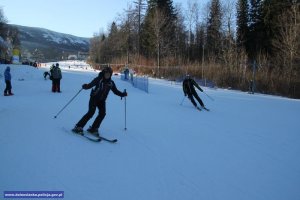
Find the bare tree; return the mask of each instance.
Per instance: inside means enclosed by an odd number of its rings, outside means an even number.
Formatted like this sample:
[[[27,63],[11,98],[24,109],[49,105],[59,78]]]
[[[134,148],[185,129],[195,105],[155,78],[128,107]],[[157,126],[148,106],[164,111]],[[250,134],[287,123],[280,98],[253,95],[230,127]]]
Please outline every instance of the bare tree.
[[[175,59],[176,59],[178,64],[183,64],[183,62],[185,59],[186,49],[186,45],[187,37],[186,30],[184,13],[183,13],[181,5],[177,4],[175,10],[176,8],[177,17],[175,25],[176,29],[174,33],[175,37],[176,44]]]
[[[233,27],[235,23],[235,0],[229,0],[225,2],[224,2],[222,6],[223,13],[222,18],[223,16],[223,23],[222,23],[224,31],[227,37],[231,37],[233,40],[234,35],[234,31]]]
[[[188,55],[188,60],[190,60],[192,52],[192,48],[194,43],[193,38],[194,38],[193,35],[195,35],[196,30],[195,30],[198,24],[199,17],[198,12],[199,14],[199,6],[197,2],[198,1],[193,0],[189,0],[188,3],[188,7],[186,11],[186,18],[189,29],[188,42],[188,48],[189,46]]]
[[[137,0],[133,2],[136,6],[135,12],[136,12],[135,16],[137,22],[137,29],[138,27],[137,34],[137,40],[136,38],[137,44],[137,51],[139,59],[139,63],[140,61],[140,50],[141,34],[141,25],[143,18],[144,14],[144,10],[145,10],[147,3],[146,5],[145,0]]]
[[[151,25],[153,30],[154,30],[155,42],[157,58],[157,68],[158,72],[157,72],[159,75],[160,67],[160,59],[163,48],[161,44],[164,42],[165,45],[166,43],[166,41],[162,41],[165,39],[163,33],[163,26],[164,28],[167,24],[166,23],[168,20],[166,16],[162,10],[158,8],[155,8],[153,18],[151,21]]]
[[[2,8],[0,6],[0,48],[4,48],[5,44],[4,46],[4,40],[6,36],[6,27],[5,29],[7,21],[7,20],[4,15]]]
[[[296,73],[300,70],[294,68],[298,65],[295,65],[297,59],[299,59],[300,54],[299,50],[300,32],[300,18],[299,7],[297,7],[296,1],[291,8],[280,15],[278,20],[279,22],[278,27],[279,25],[279,32],[277,37],[273,41],[273,45],[277,48],[279,55],[278,57],[280,58],[284,68],[286,68],[288,84],[290,90],[292,77],[294,72]],[[299,64],[298,67],[299,69]]]
[[[225,3],[222,6],[223,16],[222,14],[223,20],[222,18],[223,24],[222,22],[223,28],[224,36],[222,48],[223,54],[223,58],[225,63],[230,69],[232,72],[234,66],[238,68],[238,64],[236,62],[238,58],[237,57],[236,44],[234,38],[234,33],[233,29],[235,10],[235,5],[233,0],[230,0]]]

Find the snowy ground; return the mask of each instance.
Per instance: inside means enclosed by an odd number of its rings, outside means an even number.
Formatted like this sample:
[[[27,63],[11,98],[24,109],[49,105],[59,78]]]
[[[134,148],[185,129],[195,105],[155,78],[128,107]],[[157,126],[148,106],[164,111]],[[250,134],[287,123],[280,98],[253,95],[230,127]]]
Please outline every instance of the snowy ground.
[[[300,101],[286,98],[256,94],[252,95],[236,91],[203,89],[216,100],[211,102],[202,92],[198,93],[211,112],[195,110],[187,99],[180,105],[183,95],[181,87],[162,80],[150,80],[150,90],[149,94],[133,88],[129,83],[121,81],[117,76],[113,78],[119,90],[127,89],[129,95],[127,99],[127,131],[124,131],[124,101],[111,93],[107,101],[107,114],[100,130],[103,136],[120,140],[117,144],[110,144],[106,142],[94,143],[66,131],[63,129],[71,129],[87,110],[90,91],[82,91],[72,103],[54,120],[57,113],[81,88],[82,84],[91,81],[98,73],[91,70],[71,70],[64,68],[60,94],[50,92],[51,82],[43,79],[43,72],[49,68],[35,69],[28,66],[11,66],[13,91],[16,95],[8,97],[0,96],[0,122],[1,126],[0,137],[0,193],[7,191],[64,191],[64,199],[71,200],[117,200],[121,199],[132,200],[200,200],[300,200],[300,126],[299,121]],[[0,81],[0,90],[4,89],[3,76]],[[2,74],[6,65],[0,65],[0,73]]]

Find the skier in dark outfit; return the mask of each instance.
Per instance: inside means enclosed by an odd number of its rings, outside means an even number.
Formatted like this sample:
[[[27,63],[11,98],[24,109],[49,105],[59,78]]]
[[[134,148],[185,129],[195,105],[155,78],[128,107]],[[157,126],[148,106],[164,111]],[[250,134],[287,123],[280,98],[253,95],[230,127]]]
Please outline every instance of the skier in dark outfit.
[[[202,93],[203,91],[197,83],[188,75],[187,75],[183,82],[183,91],[185,96],[189,96],[188,97],[191,101],[194,106],[199,110],[201,110],[197,105],[193,97],[195,97],[203,109],[207,109],[208,110],[204,105],[204,104],[198,95],[194,87],[194,86],[200,90]]]
[[[93,124],[86,130],[89,132],[97,136],[99,136],[98,129],[100,125],[106,114],[106,99],[110,90],[112,90],[114,94],[123,97],[127,96],[127,92],[120,92],[117,88],[113,80],[111,80],[112,73],[112,69],[110,67],[106,67],[99,73],[98,77],[97,77],[88,84],[84,84],[83,83],[82,88],[87,90],[95,86],[96,87],[92,89],[90,96],[89,105],[89,109],[88,111],[81,119],[76,125],[72,131],[76,133],[82,134],[83,132],[83,128],[86,124],[93,116],[96,110],[97,107],[99,111],[99,112]]]
[[[6,86],[6,87],[4,91],[4,96],[9,96],[14,95],[11,91],[12,87],[11,82],[11,77],[10,68],[8,65],[4,73],[5,80]]]
[[[51,67],[50,71],[51,75],[50,78],[51,76],[52,84],[52,92],[56,92],[61,93],[60,86],[60,80],[62,79],[62,75],[61,70],[58,63],[56,63],[56,65]]]

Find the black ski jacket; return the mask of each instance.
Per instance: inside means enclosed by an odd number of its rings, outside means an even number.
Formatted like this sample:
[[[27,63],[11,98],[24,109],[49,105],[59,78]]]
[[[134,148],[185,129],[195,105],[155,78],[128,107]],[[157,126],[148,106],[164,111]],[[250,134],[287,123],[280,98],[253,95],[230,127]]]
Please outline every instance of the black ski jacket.
[[[190,78],[186,78],[185,80],[184,78],[183,85],[183,91],[185,95],[187,95],[191,94],[196,93],[194,86],[197,88],[202,92],[204,91],[200,88],[200,87],[194,80]]]
[[[94,87],[92,90],[90,95],[91,97],[96,103],[102,101],[106,101],[108,95],[110,90],[112,90],[114,94],[120,96],[120,97],[124,97],[125,95],[124,93],[118,90],[113,80],[110,79],[112,78],[106,79],[104,77],[104,73],[100,71],[99,75],[88,84],[85,84],[85,87],[82,88],[87,89],[89,89],[93,87]]]

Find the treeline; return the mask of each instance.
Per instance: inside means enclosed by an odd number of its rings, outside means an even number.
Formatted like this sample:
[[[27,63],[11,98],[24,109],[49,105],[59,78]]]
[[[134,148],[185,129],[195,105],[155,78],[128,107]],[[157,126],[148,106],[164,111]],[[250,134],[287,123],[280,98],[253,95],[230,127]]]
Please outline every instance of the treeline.
[[[136,66],[139,71],[161,77],[176,78],[188,73],[198,78],[205,78],[213,81],[220,87],[229,87],[243,90],[247,90],[252,79],[256,84],[256,90],[260,92],[300,98],[299,55],[299,35],[300,30],[299,25],[300,14],[299,9],[299,0],[245,0],[229,1],[211,0],[208,5],[201,9],[197,1],[189,0],[185,9],[180,5],[174,5],[172,0],[136,0],[111,25],[108,33],[100,33],[91,38],[90,57],[90,62],[95,65],[101,63],[127,63],[131,66]]]
[[[16,48],[20,48],[20,44],[19,35],[18,29],[12,27],[7,24],[7,20],[1,7],[0,8],[0,63],[11,63],[11,59],[13,54],[13,49]]]

